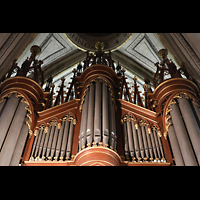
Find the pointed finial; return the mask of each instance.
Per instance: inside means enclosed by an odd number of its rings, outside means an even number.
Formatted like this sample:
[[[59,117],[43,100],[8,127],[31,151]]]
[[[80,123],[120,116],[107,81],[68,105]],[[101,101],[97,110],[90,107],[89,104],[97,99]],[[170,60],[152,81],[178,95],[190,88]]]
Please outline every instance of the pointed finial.
[[[162,49],[158,51],[158,56],[164,60],[162,61],[168,60],[167,56],[168,54],[168,50],[166,49]]]
[[[135,82],[137,79],[137,77],[135,75],[133,79]]]

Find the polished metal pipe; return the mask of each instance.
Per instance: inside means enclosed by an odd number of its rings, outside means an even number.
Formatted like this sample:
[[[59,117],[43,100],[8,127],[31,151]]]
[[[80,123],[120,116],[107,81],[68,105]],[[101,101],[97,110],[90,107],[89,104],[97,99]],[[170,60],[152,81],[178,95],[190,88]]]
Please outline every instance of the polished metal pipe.
[[[94,132],[94,85],[93,83],[90,87],[89,96],[89,101],[88,112],[87,127],[86,135],[87,139],[87,144],[93,145],[92,144],[92,143]]]
[[[72,143],[73,135],[74,125],[72,120],[70,123],[69,135],[67,145],[66,155],[66,159],[69,158],[70,158]]]
[[[108,146],[109,134],[109,124],[108,107],[108,90],[106,85],[104,81],[102,84],[102,94],[103,92],[102,99],[102,128],[103,140],[103,144],[105,147],[107,143]]]
[[[99,143],[101,140],[101,102],[102,104],[101,99],[101,84],[98,79],[95,84],[96,84],[95,87],[95,109],[94,126],[94,141],[95,143]]]

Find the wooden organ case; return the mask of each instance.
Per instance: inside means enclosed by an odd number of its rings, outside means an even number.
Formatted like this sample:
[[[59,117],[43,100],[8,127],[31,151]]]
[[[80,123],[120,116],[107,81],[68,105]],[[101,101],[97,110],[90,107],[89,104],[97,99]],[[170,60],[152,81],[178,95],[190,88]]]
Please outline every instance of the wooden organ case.
[[[64,84],[65,78],[61,78],[62,82],[54,100],[53,96],[55,93],[52,78],[48,78],[45,91],[41,87],[44,83],[41,67],[42,62],[35,59],[40,50],[36,45],[31,48],[32,56],[23,63],[21,68],[17,66],[16,61],[6,75],[2,78],[0,88],[0,124],[1,128],[0,139],[1,150],[0,159],[0,165],[18,165],[20,161],[21,166],[153,166],[200,165],[200,132],[199,89],[183,67],[178,70],[172,61],[167,60],[167,50],[160,50],[159,54],[164,62],[156,63],[157,71],[154,77],[154,92],[152,92],[149,80],[145,78],[143,101],[138,89],[136,76],[134,78],[133,97],[124,74],[125,70],[120,65],[115,66],[110,53],[102,52],[102,42],[98,42],[96,53],[88,53],[83,65],[79,64],[73,71],[73,76],[67,91]],[[32,79],[26,77],[29,70],[34,70],[34,75]],[[167,73],[172,76],[165,81],[164,76]],[[13,71],[17,72],[15,77],[10,77]],[[182,78],[183,73],[187,78]]]

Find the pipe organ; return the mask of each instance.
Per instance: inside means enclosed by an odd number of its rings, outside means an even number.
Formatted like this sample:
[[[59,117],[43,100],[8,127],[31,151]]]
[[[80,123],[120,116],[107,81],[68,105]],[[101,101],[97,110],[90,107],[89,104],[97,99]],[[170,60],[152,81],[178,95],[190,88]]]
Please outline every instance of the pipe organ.
[[[92,144],[100,146],[106,146],[104,147],[110,146],[110,148],[116,150],[116,144],[117,142],[115,116],[115,109],[114,104],[112,98],[112,91],[108,85],[103,79],[97,78],[94,82],[90,83],[88,88],[86,89],[83,106],[82,107],[81,123],[80,127],[79,140],[79,150],[83,149],[87,146],[91,146]]]
[[[0,165],[43,166],[175,166],[200,165],[200,118],[199,89],[184,67],[178,69],[167,57],[167,52],[164,48],[157,53],[163,61],[155,64],[157,69],[152,83],[145,77],[144,92],[143,97],[137,86],[137,78],[133,76],[134,84],[132,93],[125,76],[125,70],[119,64],[115,64],[111,57],[111,52],[103,52],[103,43],[99,42],[95,46],[97,51],[92,53],[88,51],[86,60],[80,63],[72,72],[72,80],[67,88],[64,76],[58,90],[54,92],[53,76],[47,80],[45,90],[41,87],[44,82],[41,66],[42,61],[35,60],[41,49],[37,45],[31,48],[31,56],[19,67],[15,60],[8,72],[0,81]],[[150,88],[154,85],[154,91]]]
[[[72,142],[74,126],[75,121],[74,121],[73,117],[69,114],[62,119],[62,124],[57,122],[56,120],[52,120],[49,124],[49,127],[45,127],[43,124],[39,126],[39,129],[35,131],[34,136],[35,136],[31,152],[31,160],[67,160],[70,158]]]
[[[21,154],[27,137],[28,132],[28,128],[26,124],[28,121],[27,115],[28,117],[29,115],[27,112],[27,103],[26,101],[20,94],[16,93],[9,93],[1,100],[0,109],[0,124],[1,128],[0,141],[1,150],[0,159],[0,165],[18,165]]]
[[[160,131],[157,130],[156,126],[151,127],[153,128],[148,128],[146,123],[144,120],[140,120],[138,124],[134,123],[134,118],[130,115],[126,114],[122,119],[124,139],[124,146],[125,156],[126,160],[130,160],[130,156],[134,162],[137,161],[141,162],[141,160],[148,161],[162,162],[166,161],[165,158],[162,144]]]

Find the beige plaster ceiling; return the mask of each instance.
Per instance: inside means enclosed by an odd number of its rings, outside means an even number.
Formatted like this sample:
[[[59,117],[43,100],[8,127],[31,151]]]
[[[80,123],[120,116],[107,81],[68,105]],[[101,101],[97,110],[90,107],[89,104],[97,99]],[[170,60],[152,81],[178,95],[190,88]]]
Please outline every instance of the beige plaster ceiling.
[[[121,65],[127,69],[130,73],[135,74],[139,77],[144,78],[145,73],[152,81],[153,75],[156,71],[155,63],[161,61],[158,55],[158,51],[163,48],[165,48],[164,44],[161,41],[157,33],[136,33],[132,34],[124,33],[123,34],[132,35],[129,39],[126,38],[127,42],[123,41],[123,44],[119,44],[120,47],[112,52],[112,56],[115,61],[119,61]],[[54,75],[58,74],[62,71],[67,69],[74,65],[80,61],[85,59],[86,55],[85,51],[81,50],[68,39],[64,33],[38,33],[29,44],[18,59],[18,65],[21,65],[26,58],[30,56],[30,47],[33,45],[37,45],[41,47],[41,54],[36,59],[44,61],[42,66],[45,73],[45,77],[46,79],[51,72]],[[101,35],[90,33],[86,37],[97,38],[108,37],[112,35],[116,37],[120,34],[113,35],[113,33]],[[173,56],[169,53],[168,57],[174,61]]]

